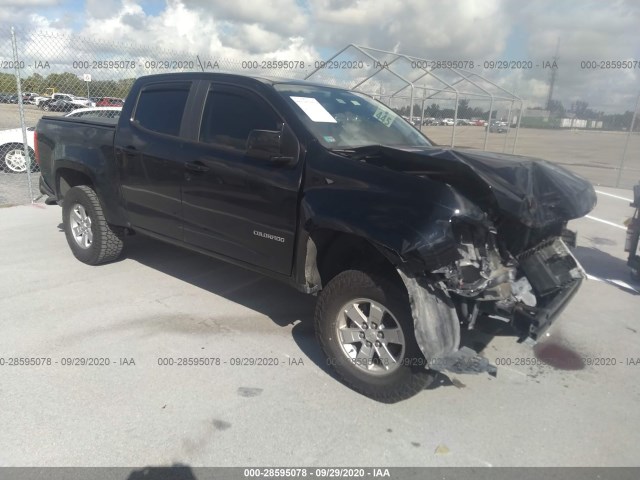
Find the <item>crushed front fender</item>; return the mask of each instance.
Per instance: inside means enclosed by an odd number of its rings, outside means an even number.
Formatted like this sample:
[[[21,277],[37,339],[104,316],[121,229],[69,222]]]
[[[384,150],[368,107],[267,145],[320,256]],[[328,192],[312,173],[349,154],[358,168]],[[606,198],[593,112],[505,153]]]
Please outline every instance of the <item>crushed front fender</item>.
[[[433,366],[443,362],[458,350],[460,343],[460,326],[458,318],[453,302],[444,288],[439,288],[427,282],[425,277],[409,277],[398,269],[399,274],[407,289],[414,323],[415,338],[429,366]]]

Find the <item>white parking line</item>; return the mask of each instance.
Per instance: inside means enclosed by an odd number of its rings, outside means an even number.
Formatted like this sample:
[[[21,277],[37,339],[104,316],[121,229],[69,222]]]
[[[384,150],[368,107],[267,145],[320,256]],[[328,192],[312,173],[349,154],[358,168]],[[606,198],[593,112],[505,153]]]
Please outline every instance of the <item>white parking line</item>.
[[[595,189],[596,193],[611,197],[626,201],[631,203],[632,201],[632,199],[630,199],[612,194],[605,192],[597,190],[596,191]]]
[[[612,222],[588,215],[584,216],[586,218],[603,223],[611,226],[625,230],[626,230],[626,227]]]
[[[587,279],[592,280],[613,284],[625,289],[632,291],[638,295],[640,292],[635,288],[631,285],[624,281],[616,279],[601,278],[587,273]]]

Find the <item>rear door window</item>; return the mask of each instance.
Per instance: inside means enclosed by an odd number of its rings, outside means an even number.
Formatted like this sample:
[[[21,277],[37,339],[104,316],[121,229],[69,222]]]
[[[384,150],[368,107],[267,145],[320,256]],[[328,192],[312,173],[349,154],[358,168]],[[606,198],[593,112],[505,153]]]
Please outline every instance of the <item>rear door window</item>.
[[[173,82],[164,84],[153,84],[146,87],[140,92],[134,114],[134,123],[141,127],[158,133],[176,136],[180,134],[180,129],[190,88],[192,82]]]

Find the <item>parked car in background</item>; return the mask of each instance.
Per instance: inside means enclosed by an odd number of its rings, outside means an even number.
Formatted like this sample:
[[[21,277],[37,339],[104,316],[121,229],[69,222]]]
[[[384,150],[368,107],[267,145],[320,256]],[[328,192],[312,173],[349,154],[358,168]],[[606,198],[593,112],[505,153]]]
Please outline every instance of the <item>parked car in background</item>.
[[[122,107],[94,107],[90,108],[81,108],[73,111],[65,115],[65,117],[69,117],[80,118],[84,117],[101,118],[118,118],[122,110]]]
[[[488,122],[482,119],[476,119],[471,121],[471,124],[475,126],[485,126],[487,123]]]
[[[453,119],[449,118],[445,118],[441,120],[439,124],[441,125],[448,126],[453,126],[455,122],[454,121]]]
[[[87,107],[93,107],[96,105],[91,100],[85,97],[78,97],[70,94],[60,93],[55,93],[50,97],[36,97],[36,105],[40,108],[44,109],[44,104],[49,104],[53,101],[59,100],[63,100],[71,104],[76,105],[76,108]]]
[[[30,103],[37,106],[38,107],[40,107],[41,103],[45,101],[51,100],[51,97],[44,95],[37,95],[39,96],[32,97],[30,101]]]
[[[21,173],[26,172],[27,164],[25,157],[23,142],[22,128],[16,128],[7,130],[0,131],[0,172],[9,173]],[[37,170],[37,164],[35,163],[34,144],[34,127],[27,127],[27,143],[29,148],[31,171]]]
[[[40,94],[33,92],[27,92],[23,93],[23,103],[28,104],[35,104],[35,98],[39,97],[41,95]]]
[[[40,103],[40,108],[45,111],[51,111],[66,112],[74,110],[82,107],[81,106],[63,99],[52,99]]]
[[[495,120],[493,120],[490,125],[486,126],[485,127],[486,130],[488,128],[490,133],[505,133],[509,130],[508,129],[506,122],[499,121]]]
[[[87,107],[94,107],[97,105],[93,101],[86,97],[73,97],[71,101],[71,103],[73,103]]]
[[[18,102],[18,95],[16,94],[4,93],[0,93],[0,103],[12,103],[17,104]]]
[[[112,97],[100,97],[95,103],[95,107],[122,107],[124,104],[124,100],[120,98]]]

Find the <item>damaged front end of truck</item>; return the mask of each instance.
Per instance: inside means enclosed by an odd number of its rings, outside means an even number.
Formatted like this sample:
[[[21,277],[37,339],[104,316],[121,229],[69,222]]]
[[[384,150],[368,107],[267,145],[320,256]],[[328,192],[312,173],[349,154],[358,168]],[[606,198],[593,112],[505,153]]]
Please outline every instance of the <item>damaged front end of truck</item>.
[[[404,261],[397,269],[408,291],[414,322],[416,341],[432,369],[448,368],[459,355],[461,329],[473,329],[481,315],[491,315],[510,323],[521,341],[536,341],[556,319],[577,291],[586,274],[564,240],[568,220],[586,215],[595,205],[596,195],[590,183],[562,168],[541,160],[479,152],[467,152],[445,149],[401,149],[371,146],[358,154],[368,163],[409,173],[444,183],[458,195],[436,199],[441,204],[450,205],[448,221],[431,222],[425,225],[419,241],[412,245],[405,244],[400,254]]]
[[[457,244],[458,259],[433,270],[409,274],[399,267],[398,271],[407,289],[410,299],[417,342],[432,368],[446,368],[455,362],[462,329],[474,329],[480,316],[487,315],[498,317],[511,324],[521,341],[536,341],[554,321],[576,292],[585,276],[582,268],[560,236],[551,236],[530,248],[515,254],[508,250],[494,227],[472,225],[452,219],[452,236]]]

